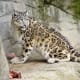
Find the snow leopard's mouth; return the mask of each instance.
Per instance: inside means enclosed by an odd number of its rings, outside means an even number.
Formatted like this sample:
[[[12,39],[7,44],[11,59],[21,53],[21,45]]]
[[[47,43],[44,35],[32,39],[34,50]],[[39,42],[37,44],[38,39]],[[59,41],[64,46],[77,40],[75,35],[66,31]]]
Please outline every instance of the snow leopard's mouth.
[[[22,31],[26,30],[26,25],[22,26],[20,26],[20,27]]]

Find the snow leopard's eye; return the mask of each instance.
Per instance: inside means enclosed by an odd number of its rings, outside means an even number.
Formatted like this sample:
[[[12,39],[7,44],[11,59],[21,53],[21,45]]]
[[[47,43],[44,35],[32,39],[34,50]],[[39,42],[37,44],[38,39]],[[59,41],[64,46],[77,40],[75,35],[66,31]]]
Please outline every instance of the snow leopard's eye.
[[[14,17],[16,17],[17,16],[14,12]]]

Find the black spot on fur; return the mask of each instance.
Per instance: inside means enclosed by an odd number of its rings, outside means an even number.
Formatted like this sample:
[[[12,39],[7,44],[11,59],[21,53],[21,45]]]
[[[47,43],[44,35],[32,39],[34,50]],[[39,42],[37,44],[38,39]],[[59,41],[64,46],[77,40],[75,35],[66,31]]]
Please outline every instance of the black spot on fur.
[[[30,42],[30,39],[28,39],[28,42]]]
[[[25,52],[28,52],[28,49],[25,49]]]
[[[71,57],[70,61],[74,62],[75,61],[75,57]]]
[[[26,44],[26,46],[29,46],[29,44]]]
[[[77,51],[75,54],[75,56],[80,57],[80,55]]]
[[[62,55],[58,55],[59,58],[62,58]]]
[[[24,51],[24,49],[26,48],[22,47]]]
[[[52,58],[52,56],[53,55],[49,54],[49,57]]]
[[[31,51],[31,49],[28,49],[28,51]]]
[[[71,53],[74,53],[76,51],[74,50],[73,49]]]
[[[42,43],[40,43],[40,46],[42,46]]]
[[[60,61],[56,60],[55,59],[55,63],[58,63]]]
[[[47,32],[45,35],[45,38],[48,38],[49,36],[49,34]]]
[[[22,37],[22,40],[24,40],[24,37]]]
[[[62,55],[62,53],[59,53],[59,55]]]
[[[62,50],[58,50],[58,52],[62,52]]]
[[[22,34],[24,32],[21,31],[20,33]]]
[[[24,39],[25,42],[28,42],[26,41],[28,40]]]
[[[51,51],[50,53],[52,54],[54,52]]]
[[[73,49],[73,47],[71,46],[68,47],[71,49]]]
[[[54,51],[55,54],[57,52],[57,48],[55,48]]]
[[[44,46],[47,47],[47,44]]]
[[[41,40],[44,41],[44,39]]]
[[[55,55],[54,53],[54,57],[57,57],[56,53]]]
[[[54,28],[50,28],[49,31],[50,32],[54,32],[56,30]]]
[[[76,61],[80,63],[80,59],[79,59]]]
[[[22,33],[25,33],[25,30],[23,30]]]

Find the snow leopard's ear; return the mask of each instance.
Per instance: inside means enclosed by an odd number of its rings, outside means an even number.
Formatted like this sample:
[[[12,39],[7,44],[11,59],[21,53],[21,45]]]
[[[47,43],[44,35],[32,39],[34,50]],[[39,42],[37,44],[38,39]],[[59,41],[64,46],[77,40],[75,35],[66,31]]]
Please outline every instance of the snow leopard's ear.
[[[17,16],[19,14],[14,8],[13,11],[12,18]]]

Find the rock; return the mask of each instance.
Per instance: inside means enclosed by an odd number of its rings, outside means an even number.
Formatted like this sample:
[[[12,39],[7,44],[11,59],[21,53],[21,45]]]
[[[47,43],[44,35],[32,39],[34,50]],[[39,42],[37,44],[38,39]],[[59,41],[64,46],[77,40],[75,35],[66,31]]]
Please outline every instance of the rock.
[[[33,62],[34,61],[23,64],[11,65],[10,64],[11,69],[18,70],[16,71],[21,71],[22,73],[22,80],[80,80],[80,64],[75,62],[65,62],[50,64],[46,63],[42,61],[35,61]]]
[[[1,38],[0,39],[0,80],[9,80],[8,74],[9,72],[9,68],[7,60],[5,54],[2,43]]]

